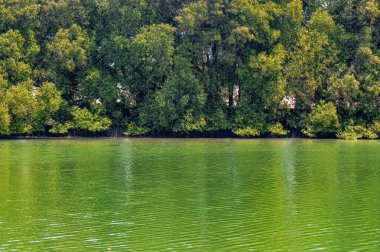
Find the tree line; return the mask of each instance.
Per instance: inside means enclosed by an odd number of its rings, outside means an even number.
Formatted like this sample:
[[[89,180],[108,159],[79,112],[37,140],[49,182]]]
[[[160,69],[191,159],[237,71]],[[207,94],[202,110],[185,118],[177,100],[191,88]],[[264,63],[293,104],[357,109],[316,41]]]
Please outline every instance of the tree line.
[[[103,132],[113,127],[125,127],[127,135],[212,133],[222,131],[245,137],[269,135],[283,136],[291,133],[311,137],[337,137],[346,139],[367,138],[378,138],[380,134],[380,0],[74,0],[0,0],[0,135],[20,135],[40,133],[63,134],[73,131]]]

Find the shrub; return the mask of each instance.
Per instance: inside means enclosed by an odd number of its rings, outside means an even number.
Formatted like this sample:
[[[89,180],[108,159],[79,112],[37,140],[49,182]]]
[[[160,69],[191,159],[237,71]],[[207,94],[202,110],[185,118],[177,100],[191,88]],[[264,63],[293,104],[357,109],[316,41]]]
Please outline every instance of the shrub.
[[[371,129],[372,131],[377,134],[380,134],[380,121],[376,121],[372,124]]]
[[[268,132],[271,134],[269,135],[276,136],[286,136],[288,133],[288,131],[284,129],[281,123],[277,123],[273,125],[270,125],[268,128]]]
[[[186,132],[197,131],[201,131],[205,128],[206,124],[206,122],[204,118],[203,117],[197,118],[196,118],[192,115],[191,111],[187,111],[189,112],[180,120],[180,124],[178,126],[176,125],[173,129],[174,132],[182,132],[180,131]]]
[[[337,135],[338,138],[346,140],[355,140],[363,138],[371,139],[375,139],[378,138],[378,135],[372,131],[372,130],[360,125],[356,125],[354,126],[350,125],[345,128],[344,131],[339,132]]]
[[[364,138],[371,139],[377,139],[378,137],[378,135],[371,130],[369,129],[368,128],[363,136]]]
[[[128,124],[128,127],[126,132],[124,132],[124,135],[127,136],[142,136],[147,134],[151,131],[150,130],[144,127],[141,127],[136,124],[137,123],[131,122],[133,123]]]
[[[331,102],[327,103],[322,102],[318,105],[317,105],[308,118],[308,122],[305,129],[302,130],[302,133],[310,137],[314,137],[317,135],[330,135],[334,134],[339,130],[340,126],[336,108]]]
[[[243,137],[253,137],[258,136],[260,135],[260,131],[254,128],[248,127],[247,128],[241,129],[232,130],[234,131],[232,132],[238,136]]]
[[[52,128],[48,131],[51,133],[56,134],[67,134],[70,129],[74,128],[74,126],[72,122],[59,123],[54,121],[52,121],[51,124]]]
[[[71,112],[72,115],[74,120],[73,119],[74,128],[77,129],[87,130],[92,132],[96,132],[108,130],[112,123],[110,119],[104,115],[104,111],[96,105],[92,106],[92,110],[94,110],[94,113],[92,113],[86,108],[82,109],[74,106]]]
[[[9,114],[9,110],[7,105],[0,102],[0,135],[3,134],[8,134],[10,133],[9,126],[11,121],[11,117]]]

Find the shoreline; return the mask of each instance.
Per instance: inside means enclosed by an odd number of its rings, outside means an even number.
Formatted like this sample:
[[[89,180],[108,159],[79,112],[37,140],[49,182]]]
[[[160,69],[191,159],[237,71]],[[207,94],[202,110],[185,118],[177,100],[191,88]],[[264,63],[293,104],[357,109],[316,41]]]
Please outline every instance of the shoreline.
[[[189,140],[193,139],[208,140],[217,139],[224,140],[222,139],[243,140],[286,140],[284,139],[293,140],[343,140],[338,138],[312,138],[296,136],[284,137],[237,137],[239,136],[233,137],[226,137],[194,136],[190,137],[168,136],[141,136],[137,137],[119,136],[13,136],[11,137],[0,137],[0,141],[6,141],[29,140],[95,140],[128,139],[173,139],[184,140],[188,139]],[[380,139],[356,139],[361,140],[367,141],[369,140],[374,141],[379,141]],[[346,139],[342,141],[347,141]]]

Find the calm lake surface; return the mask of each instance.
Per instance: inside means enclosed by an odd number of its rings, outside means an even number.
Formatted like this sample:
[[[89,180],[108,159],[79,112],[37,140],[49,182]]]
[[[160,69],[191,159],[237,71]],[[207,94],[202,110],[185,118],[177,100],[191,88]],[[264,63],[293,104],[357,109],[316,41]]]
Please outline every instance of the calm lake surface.
[[[163,250],[186,251],[306,251],[310,250],[345,251],[380,251],[380,141],[296,140],[235,140],[225,139],[213,140],[143,139],[93,140],[74,140],[0,141],[0,251],[108,251],[152,251]]]

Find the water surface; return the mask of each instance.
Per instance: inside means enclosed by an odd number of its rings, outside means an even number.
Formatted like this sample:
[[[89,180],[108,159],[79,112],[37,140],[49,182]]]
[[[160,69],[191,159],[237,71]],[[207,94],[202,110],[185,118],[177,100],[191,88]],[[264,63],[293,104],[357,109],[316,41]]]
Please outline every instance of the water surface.
[[[160,251],[164,250],[185,251],[311,251],[315,250],[338,251],[380,251],[380,141],[360,141],[352,142],[329,140],[232,140],[226,139],[212,140],[142,139],[92,140],[79,140],[0,141],[0,251],[125,251]]]

